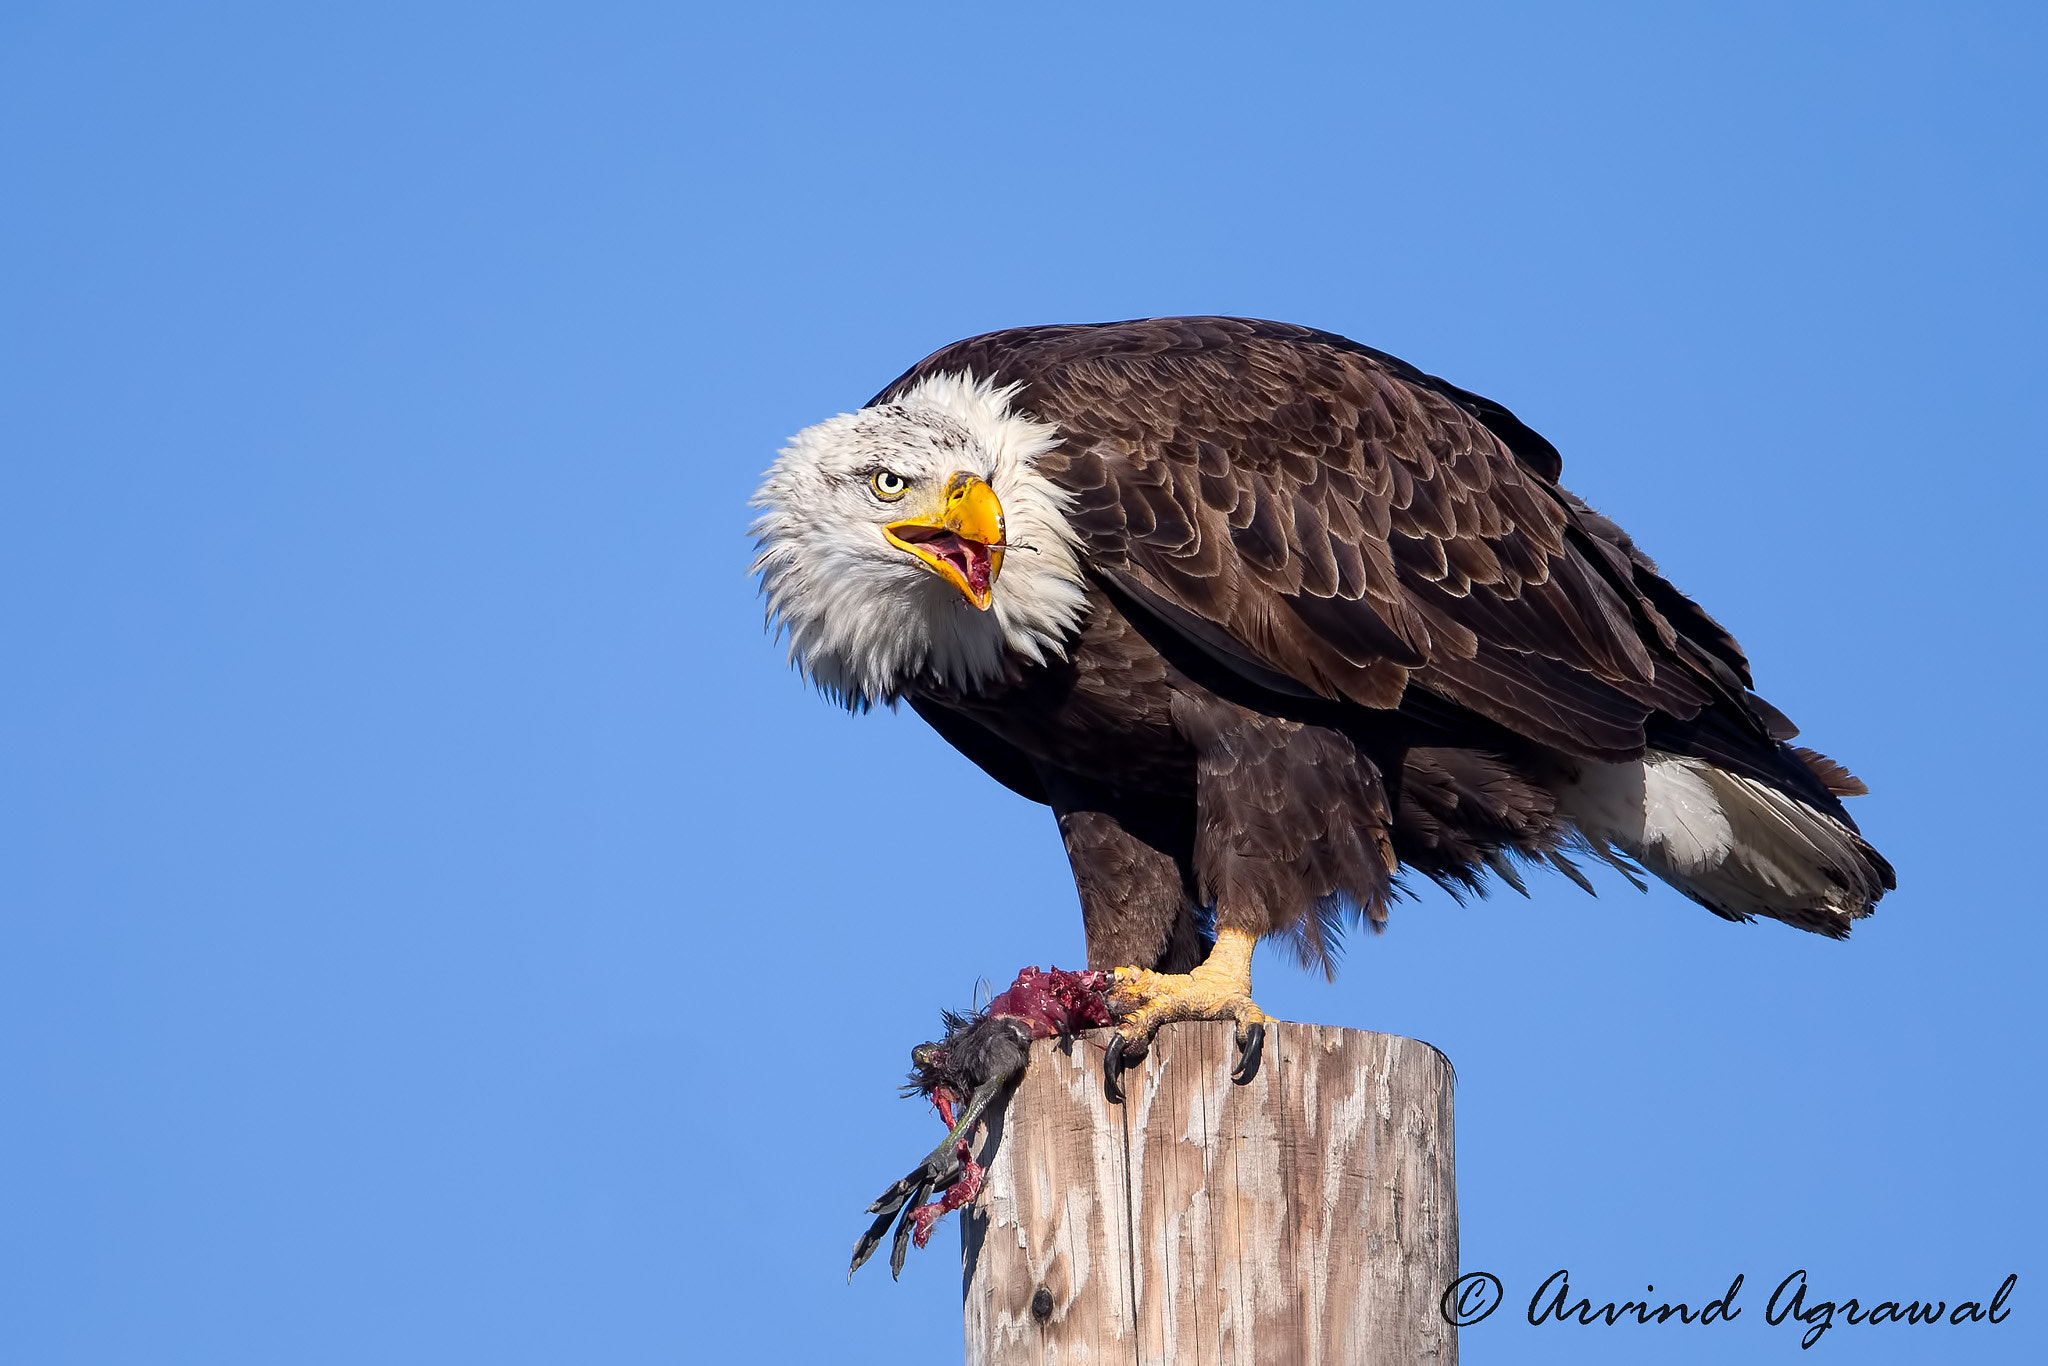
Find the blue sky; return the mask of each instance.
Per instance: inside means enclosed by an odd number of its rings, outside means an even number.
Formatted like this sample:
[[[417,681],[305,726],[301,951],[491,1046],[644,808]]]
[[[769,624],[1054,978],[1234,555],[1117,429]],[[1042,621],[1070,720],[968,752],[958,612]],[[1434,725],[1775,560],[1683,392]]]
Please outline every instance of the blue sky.
[[[1050,817],[984,780],[907,714],[847,718],[786,672],[746,577],[745,499],[783,437],[866,396],[937,345],[996,326],[1203,311],[1270,316],[1339,330],[1505,402],[1560,446],[1570,486],[1620,521],[1748,646],[1762,691],[1874,787],[1854,809],[1902,882],[1849,944],[1720,922],[1663,888],[1584,895],[1558,878],[1464,909],[1425,893],[1325,985],[1262,953],[1258,992],[1276,1014],[1427,1038],[1455,1061],[1464,1263],[1527,1293],[1559,1266],[1595,1296],[1712,1295],[1744,1272],[1753,1309],[1721,1330],[1531,1328],[1504,1314],[1464,1333],[1467,1362],[1795,1359],[1792,1331],[1761,1324],[1767,1288],[1796,1267],[1843,1296],[1976,1299],[2018,1271],[2014,1316],[1997,1328],[1838,1328],[1813,1351],[1841,1361],[2037,1360],[2044,1347],[2040,836],[2044,26],[2022,6],[747,6],[62,6],[20,0],[0,26],[0,1305],[0,1356],[39,1363],[941,1361],[959,1352],[957,1241],[949,1228],[902,1278],[843,1272],[864,1203],[936,1138],[930,1114],[893,1094],[908,1049],[983,978],[1083,957],[1078,912]],[[964,835],[990,890],[979,906],[921,878]]]

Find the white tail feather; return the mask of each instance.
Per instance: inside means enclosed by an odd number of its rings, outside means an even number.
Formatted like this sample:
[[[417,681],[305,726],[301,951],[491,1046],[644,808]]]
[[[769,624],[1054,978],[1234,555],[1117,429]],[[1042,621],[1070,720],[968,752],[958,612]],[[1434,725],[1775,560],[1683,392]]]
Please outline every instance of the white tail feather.
[[[1583,764],[1577,782],[1559,787],[1563,809],[1596,852],[1617,848],[1650,872],[1721,915],[1743,920],[1762,915],[1832,935],[1845,934],[1852,920],[1868,913],[1886,886],[1869,847],[1841,822],[1767,785],[1696,759],[1652,750],[1637,764]]]

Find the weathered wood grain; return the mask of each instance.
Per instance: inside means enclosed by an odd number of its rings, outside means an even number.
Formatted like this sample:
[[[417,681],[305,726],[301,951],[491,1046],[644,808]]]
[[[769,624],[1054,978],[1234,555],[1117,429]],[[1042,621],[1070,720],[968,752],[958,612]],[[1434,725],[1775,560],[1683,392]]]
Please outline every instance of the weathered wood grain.
[[[962,1221],[966,1343],[969,1366],[1023,1363],[1172,1363],[1176,1366],[1320,1366],[1456,1361],[1455,1331],[1439,1316],[1438,1298],[1457,1273],[1451,1067],[1437,1050],[1410,1039],[1311,1025],[1272,1025],[1260,1075],[1246,1087],[1231,1085],[1232,1027],[1219,1023],[1168,1026],[1126,1084],[1127,1104],[1111,1107],[1101,1095],[1102,1036],[1036,1044],[1026,1076],[981,1145],[988,1178]]]

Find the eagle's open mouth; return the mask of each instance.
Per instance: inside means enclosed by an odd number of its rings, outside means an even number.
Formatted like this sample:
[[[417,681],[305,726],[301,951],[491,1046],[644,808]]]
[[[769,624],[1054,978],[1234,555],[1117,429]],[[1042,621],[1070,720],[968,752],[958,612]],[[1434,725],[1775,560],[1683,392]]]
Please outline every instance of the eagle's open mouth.
[[[1001,504],[988,482],[970,472],[956,472],[948,479],[940,502],[926,513],[884,526],[881,530],[890,543],[919,560],[935,574],[953,585],[976,610],[989,611],[993,604],[992,586],[1002,568],[1005,536]]]
[[[991,545],[963,537],[946,527],[910,524],[899,524],[890,528],[890,534],[898,541],[917,546],[926,555],[955,569],[977,599],[986,598],[992,578],[993,553]]]

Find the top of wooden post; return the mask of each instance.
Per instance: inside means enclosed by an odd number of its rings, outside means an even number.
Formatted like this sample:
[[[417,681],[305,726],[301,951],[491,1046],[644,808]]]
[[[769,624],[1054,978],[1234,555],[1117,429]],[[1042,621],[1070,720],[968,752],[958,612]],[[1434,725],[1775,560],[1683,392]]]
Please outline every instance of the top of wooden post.
[[[1103,1034],[1035,1044],[1028,1071],[976,1154],[989,1168],[981,1194],[962,1220],[967,1361],[973,1366],[1029,1361],[1312,1366],[1456,1361],[1455,1331],[1439,1314],[1438,1300],[1458,1272],[1452,1145],[1452,1068],[1441,1052],[1414,1039],[1287,1022],[1270,1025],[1262,1069],[1245,1087],[1231,1085],[1232,1026],[1219,1022],[1167,1026],[1125,1082],[1126,1104],[1112,1107],[1101,1093]]]

